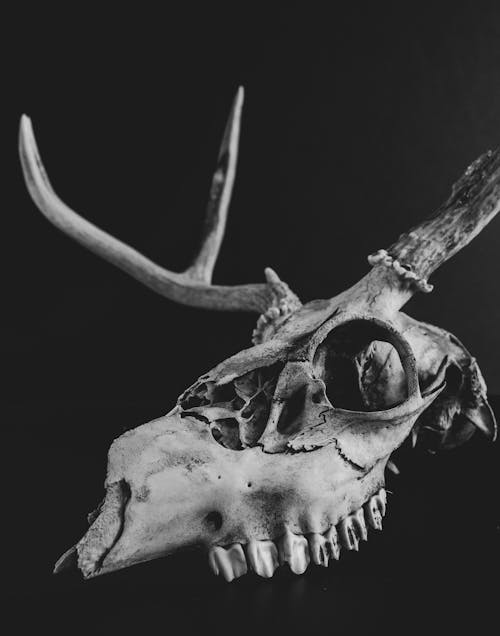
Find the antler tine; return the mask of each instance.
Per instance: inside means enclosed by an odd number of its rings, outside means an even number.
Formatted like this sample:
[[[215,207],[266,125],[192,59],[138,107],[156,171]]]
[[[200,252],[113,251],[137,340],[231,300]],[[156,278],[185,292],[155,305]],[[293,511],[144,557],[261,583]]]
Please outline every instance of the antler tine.
[[[218,165],[213,180],[206,221],[205,237],[199,253],[192,266],[183,273],[173,272],[159,266],[129,246],[87,221],[66,205],[55,193],[50,183],[40,158],[30,119],[24,114],[21,119],[19,141],[20,158],[27,187],[33,200],[43,214],[59,229],[96,254],[120,268],[156,292],[176,302],[196,307],[219,310],[265,312],[279,297],[293,295],[284,282],[228,286],[210,285],[213,270],[223,236],[232,187],[234,180],[243,95],[243,90],[239,88],[220,149]]]
[[[224,235],[227,217],[236,171],[242,110],[244,99],[244,91],[241,85],[237,92],[225,129],[218,156],[217,166],[212,179],[204,226],[204,234],[201,246],[198,254],[190,268],[186,272],[195,279],[207,283],[211,282],[213,271]]]

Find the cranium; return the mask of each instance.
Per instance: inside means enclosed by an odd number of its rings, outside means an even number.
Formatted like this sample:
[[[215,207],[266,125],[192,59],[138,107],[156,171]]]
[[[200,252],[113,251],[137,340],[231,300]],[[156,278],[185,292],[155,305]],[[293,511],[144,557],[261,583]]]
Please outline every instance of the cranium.
[[[325,566],[344,549],[355,551],[370,529],[381,529],[386,507],[384,474],[392,454],[410,435],[415,443],[420,434],[430,449],[451,448],[467,440],[476,428],[494,440],[497,426],[486,398],[486,387],[475,360],[455,337],[440,328],[416,321],[399,311],[416,291],[430,292],[429,275],[473,238],[500,209],[500,151],[487,152],[469,167],[436,214],[397,240],[391,247],[368,257],[372,268],[357,284],[333,298],[304,304],[272,270],[265,269],[266,283],[228,287],[211,285],[212,273],[221,243],[235,174],[243,92],[239,88],[224,135],[210,194],[204,238],[197,257],[189,270],[179,274],[164,269],[78,216],[56,196],[42,167],[29,119],[23,115],[20,133],[20,155],[27,185],[34,202],[52,223],[98,255],[115,264],[158,293],[177,302],[210,309],[256,311],[259,315],[251,346],[217,365],[186,390],[169,414],[127,432],[114,441],[109,451],[105,499],[89,517],[90,527],[82,539],[56,562],[56,572],[74,562],[86,578],[166,555],[179,549],[200,546],[207,550],[212,570],[230,581],[251,570],[270,578],[279,564],[288,563],[293,572],[303,573],[310,562]]]

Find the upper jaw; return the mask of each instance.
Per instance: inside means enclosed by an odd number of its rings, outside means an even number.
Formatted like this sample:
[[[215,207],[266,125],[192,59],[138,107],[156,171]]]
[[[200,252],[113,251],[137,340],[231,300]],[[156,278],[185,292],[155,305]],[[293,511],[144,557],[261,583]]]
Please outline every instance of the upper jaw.
[[[122,480],[107,485],[106,494],[89,529],[79,542],[72,548],[63,554],[55,564],[54,573],[59,572],[71,565],[76,565],[85,578],[91,578],[107,571],[104,566],[108,556],[117,543],[123,532],[125,508],[130,496],[130,489],[126,481]]]
[[[338,560],[342,550],[358,550],[360,541],[366,541],[368,528],[381,530],[386,508],[386,491],[382,488],[360,508],[330,527],[325,533],[296,534],[288,530],[275,541],[267,540],[250,540],[243,545],[239,543],[223,546],[214,546],[208,550],[209,564],[213,572],[230,581],[245,574],[250,570],[265,578],[271,577],[280,565],[288,564],[293,573],[302,574],[311,562],[326,567],[331,559]],[[57,562],[54,572],[59,572],[71,564],[76,565],[86,579],[92,578],[150,560],[166,554],[150,553],[133,554],[124,559],[115,548],[123,532],[122,526],[116,533],[117,522],[113,515],[118,514],[122,517],[126,503],[123,497],[123,488],[119,482],[111,485],[111,493],[107,493],[99,514],[89,530],[76,546],[67,551]],[[105,527],[106,519],[109,519],[110,526]],[[118,498],[120,506],[116,505]]]
[[[210,548],[208,556],[209,565],[214,574],[219,575],[229,582],[245,574],[250,570],[261,577],[270,578],[279,566],[287,564],[294,574],[303,574],[311,562],[320,566],[327,567],[330,561],[338,561],[342,550],[359,550],[360,542],[368,540],[368,529],[382,530],[382,519],[386,511],[386,490],[381,488],[365,502],[365,504],[345,517],[322,533],[316,532],[298,534],[287,528],[284,534],[275,541],[267,539],[250,540],[244,544],[238,543],[222,546],[217,545]]]

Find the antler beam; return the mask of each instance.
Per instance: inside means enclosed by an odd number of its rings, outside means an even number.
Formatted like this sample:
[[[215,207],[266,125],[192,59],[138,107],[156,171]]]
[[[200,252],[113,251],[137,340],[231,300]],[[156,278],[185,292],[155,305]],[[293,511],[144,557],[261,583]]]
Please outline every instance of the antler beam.
[[[53,190],[41,161],[30,119],[24,114],[21,119],[19,141],[20,156],[26,183],[32,198],[44,216],[59,229],[94,253],[115,265],[154,291],[176,302],[196,307],[219,310],[264,312],[280,298],[293,295],[286,284],[267,272],[267,283],[230,286],[211,285],[213,271],[223,237],[236,169],[240,124],[244,93],[241,86],[235,98],[225,131],[219,154],[217,167],[213,177],[206,217],[204,234],[200,250],[192,265],[183,273],[172,272],[156,264],[128,245],[115,238],[86,220],[66,205]]]
[[[432,286],[427,283],[427,278],[443,263],[464,247],[487,225],[500,210],[500,148],[482,155],[468,167],[464,174],[453,186],[451,196],[432,216],[400,237],[388,250],[381,250],[368,258],[371,265],[382,264],[392,267],[400,276],[402,281],[413,283],[420,291],[431,291]]]

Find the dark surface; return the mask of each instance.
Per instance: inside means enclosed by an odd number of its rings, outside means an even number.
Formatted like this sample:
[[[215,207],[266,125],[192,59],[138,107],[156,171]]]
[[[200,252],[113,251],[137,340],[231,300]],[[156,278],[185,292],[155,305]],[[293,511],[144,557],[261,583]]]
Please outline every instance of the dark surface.
[[[204,555],[197,553],[180,554],[85,582],[76,574],[51,575],[53,563],[87,528],[85,516],[101,500],[107,444],[125,428],[163,413],[161,405],[66,404],[40,403],[8,410],[6,418],[15,431],[13,445],[5,455],[11,471],[4,493],[4,523],[11,537],[4,559],[3,577],[8,583],[8,609],[14,609],[19,622],[26,630],[47,626],[52,634],[87,633],[147,633],[161,628],[167,633],[204,634],[237,633],[284,633],[288,630],[312,633],[386,633],[391,630],[407,633],[415,629],[431,633],[465,627],[485,634],[497,616],[500,522],[498,500],[500,477],[500,445],[486,442],[478,433],[461,449],[432,456],[417,447],[413,452],[405,445],[399,452],[400,476],[388,479],[389,500],[383,533],[372,532],[358,554],[346,553],[326,570],[311,565],[304,576],[296,576],[281,567],[270,582],[251,575],[229,584],[211,575]],[[497,414],[500,409],[500,398],[491,400]]]
[[[204,312],[172,305],[71,242],[42,219],[26,192],[15,149],[19,114],[31,115],[44,160],[56,192],[85,216],[171,269],[187,267],[195,248],[222,131],[235,89],[242,82],[246,89],[240,161],[227,233],[215,274],[217,283],[260,282],[265,266],[272,266],[305,301],[338,293],[367,272],[366,255],[387,246],[446,199],[451,185],[474,158],[500,141],[500,5],[496,2],[353,4],[322,11],[308,3],[231,3],[151,11],[132,5],[112,12],[73,2],[53,11],[45,3],[4,20],[0,158],[2,166],[2,300],[0,352],[3,372],[3,524],[9,541],[3,545],[4,600],[14,613],[18,633],[126,633],[210,634],[300,631],[310,633],[448,632],[459,627],[484,634],[497,616],[499,447],[476,438],[455,452],[433,458],[420,451],[403,455],[401,476],[393,482],[385,531],[327,571],[314,568],[301,578],[281,570],[271,582],[248,577],[228,586],[211,575],[200,555],[178,556],[84,583],[71,576],[51,577],[53,562],[86,528],[85,516],[101,498],[108,443],[122,431],[166,412],[180,393],[205,371],[248,344],[255,317]],[[478,359],[492,394],[500,395],[500,300],[498,284],[499,218],[433,276],[434,293],[410,301],[410,314],[454,332]]]

